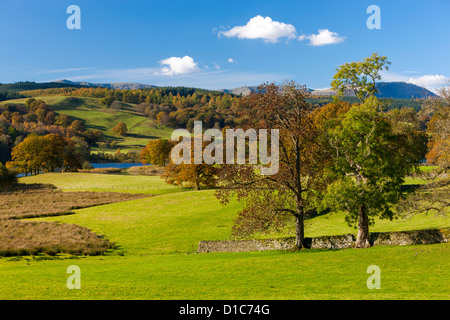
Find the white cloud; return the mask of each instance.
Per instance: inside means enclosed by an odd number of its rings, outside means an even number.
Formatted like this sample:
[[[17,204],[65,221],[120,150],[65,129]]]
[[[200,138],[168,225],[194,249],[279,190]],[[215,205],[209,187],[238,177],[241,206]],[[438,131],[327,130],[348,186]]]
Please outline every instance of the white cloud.
[[[160,72],[154,73],[158,75],[174,76],[172,75],[186,74],[194,72],[199,70],[197,64],[192,57],[188,56],[181,57],[172,57],[165,59],[161,60],[159,63],[166,66],[162,67]]]
[[[298,39],[300,41],[307,40],[305,39],[309,40],[311,45],[314,46],[320,46],[340,43],[344,41],[345,37],[339,35],[338,33],[329,31],[328,29],[319,29],[319,30],[318,34],[304,35],[299,36]]]
[[[44,74],[61,73],[66,73],[70,72],[83,71],[92,69],[94,68],[91,67],[87,68],[73,68],[61,69],[45,70],[41,70],[34,73],[35,74]]]
[[[448,86],[450,82],[450,78],[443,75],[437,75],[439,74],[431,75],[425,75],[414,77],[407,76],[403,74],[412,73],[409,71],[404,71],[400,73],[396,73],[389,71],[381,71],[382,81],[391,82],[405,82],[414,84],[425,88],[435,93],[441,88]]]
[[[236,62],[234,59],[230,58],[229,57],[227,61],[230,63],[232,63]]]
[[[217,70],[212,67],[207,68],[206,64],[196,72],[185,74],[181,77],[168,77],[160,73],[160,68],[148,68],[144,67],[140,68],[120,69],[97,69],[90,73],[74,76],[64,75],[64,78],[72,81],[84,81],[96,83],[108,83],[125,82],[140,83],[161,86],[186,86],[210,89],[230,89],[248,85],[258,85],[264,82],[281,82],[293,78],[293,74],[283,73],[246,72],[224,69]],[[61,80],[60,78],[42,79],[43,82]]]
[[[225,31],[221,31],[217,34],[220,36],[222,35],[228,37],[237,37],[240,39],[262,39],[267,42],[272,43],[276,43],[281,38],[292,39],[296,37],[296,30],[293,25],[280,22],[274,21],[269,17],[263,17],[259,15],[252,18],[248,21],[246,25],[233,27],[232,29]]]
[[[415,84],[424,87],[429,87],[444,86],[450,79],[445,77],[444,75],[439,75],[435,74],[437,75],[425,75],[420,77],[414,78],[415,77],[410,77],[407,82]]]

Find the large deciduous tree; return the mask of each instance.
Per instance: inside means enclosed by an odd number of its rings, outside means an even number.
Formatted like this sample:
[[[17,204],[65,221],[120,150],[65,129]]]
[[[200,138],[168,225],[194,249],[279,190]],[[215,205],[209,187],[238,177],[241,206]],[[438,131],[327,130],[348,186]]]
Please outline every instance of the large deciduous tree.
[[[334,160],[332,169],[340,178],[328,186],[326,195],[322,205],[327,208],[346,212],[346,221],[351,225],[357,225],[358,231],[356,246],[360,248],[369,246],[369,226],[373,221],[374,216],[392,219],[394,215],[392,208],[403,196],[402,187],[405,177],[413,171],[426,152],[426,137],[409,125],[400,123],[398,119],[382,112],[380,103],[375,97],[371,97],[363,104],[353,106],[340,120],[328,129],[328,142],[334,151],[333,156]]]
[[[296,230],[295,249],[306,248],[304,226],[305,213],[315,208],[324,186],[322,171],[326,162],[323,157],[323,149],[318,143],[318,132],[313,120],[310,116],[312,107],[305,99],[310,95],[306,87],[290,82],[283,85],[270,84],[266,83],[259,86],[255,92],[243,98],[238,108],[238,112],[243,119],[241,127],[244,130],[253,129],[257,130],[268,129],[268,142],[272,142],[271,129],[278,130],[279,138],[279,149],[278,172],[272,175],[261,175],[260,166],[249,163],[241,164],[224,164],[219,173],[219,189],[216,196],[225,204],[234,196],[244,205],[238,216],[232,231],[237,235],[247,235],[257,232],[262,232],[284,226],[290,221],[294,221]]]

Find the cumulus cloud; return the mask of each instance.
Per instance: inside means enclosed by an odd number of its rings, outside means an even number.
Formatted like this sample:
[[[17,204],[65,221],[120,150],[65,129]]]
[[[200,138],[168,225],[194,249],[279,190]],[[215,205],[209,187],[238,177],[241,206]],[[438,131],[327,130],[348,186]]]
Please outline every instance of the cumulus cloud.
[[[426,87],[431,87],[444,86],[450,79],[446,77],[443,75],[439,75],[435,74],[437,75],[426,75],[419,77],[413,78],[415,77],[410,77],[407,82],[412,83],[419,86]]]
[[[262,39],[266,42],[271,43],[275,43],[282,39],[296,39],[300,41],[308,40],[312,46],[320,46],[340,43],[344,41],[345,37],[338,34],[327,29],[319,29],[318,34],[305,35],[297,36],[296,28],[292,25],[272,20],[270,17],[263,17],[259,15],[252,18],[243,26],[236,26],[228,30],[218,32],[218,36],[232,37],[236,37],[240,39]],[[230,58],[227,62],[231,62],[234,60]]]
[[[320,46],[340,43],[344,41],[345,37],[339,35],[338,33],[329,31],[328,29],[319,29],[319,30],[318,34],[304,35],[299,36],[298,41],[309,40],[311,45],[314,46]]]
[[[199,70],[198,66],[192,57],[188,56],[182,57],[172,57],[158,61],[163,66],[160,71],[154,74],[161,75],[172,76],[176,75],[185,74],[191,73]]]
[[[259,15],[252,18],[248,21],[246,25],[242,26],[238,26],[234,27],[229,30],[225,31],[221,31],[217,34],[220,36],[231,37],[237,37],[240,39],[262,39],[267,42],[272,43],[276,43],[282,38],[292,39],[296,38],[296,30],[294,26],[290,24],[287,24],[282,22],[274,21],[269,17],[263,17]]]
[[[229,57],[227,61],[230,63],[232,63],[236,62],[234,59],[230,58]]]
[[[443,75],[435,74],[431,74],[413,77],[404,75],[405,74],[413,72],[408,71],[404,71],[400,73],[396,73],[389,71],[382,71],[381,73],[382,77],[382,81],[393,82],[397,81],[411,83],[425,88],[435,93],[437,93],[439,89],[450,85],[450,78]]]

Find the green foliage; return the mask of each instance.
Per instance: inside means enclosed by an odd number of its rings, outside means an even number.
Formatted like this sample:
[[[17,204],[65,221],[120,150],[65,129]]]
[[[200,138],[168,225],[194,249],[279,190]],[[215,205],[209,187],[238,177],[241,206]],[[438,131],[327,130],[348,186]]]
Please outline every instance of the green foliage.
[[[390,205],[397,203],[402,197],[402,187],[405,177],[416,169],[419,162],[424,157],[426,150],[426,140],[423,135],[413,130],[406,129],[385,114],[380,111],[380,102],[372,96],[364,104],[353,106],[335,127],[329,130],[329,141],[334,151],[334,159],[333,170],[342,178],[330,185],[327,191],[323,206],[344,211],[348,214],[346,220],[353,225],[362,214],[392,219],[394,215]]]
[[[346,91],[351,91],[358,97],[361,102],[363,102],[369,97],[375,95],[378,91],[376,87],[376,81],[381,79],[380,71],[389,69],[388,66],[390,63],[385,56],[380,56],[376,53],[373,53],[371,57],[368,57],[359,62],[354,62],[346,63],[338,68],[336,73],[333,77],[333,81],[331,82],[331,86],[338,94],[338,96],[343,96]]]

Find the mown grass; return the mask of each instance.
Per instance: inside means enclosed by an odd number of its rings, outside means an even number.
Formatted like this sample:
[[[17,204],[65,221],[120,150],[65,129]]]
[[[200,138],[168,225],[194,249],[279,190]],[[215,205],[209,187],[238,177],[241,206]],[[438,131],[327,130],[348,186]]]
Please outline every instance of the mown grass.
[[[167,184],[164,180],[158,176],[123,175],[117,174],[103,174],[81,173],[47,173],[34,176],[20,178],[18,182],[27,184],[38,183],[42,183],[51,184],[64,191],[84,191],[107,192],[134,193],[138,193],[156,195],[181,192],[186,190],[175,186]]]
[[[60,260],[35,260],[27,257],[14,262],[6,258],[0,259],[0,299],[450,299],[450,243],[415,246],[380,246],[367,249],[325,250],[305,250],[298,252],[272,251],[268,252],[194,254],[199,240],[225,239],[230,236],[231,227],[240,205],[234,201],[228,206],[221,206],[211,190],[169,194],[77,210],[75,215],[32,219],[36,221],[56,221],[84,226],[99,234],[104,234],[121,248],[102,257],[90,257],[74,260],[62,255]],[[306,236],[346,233],[344,218],[337,213],[329,216],[320,216],[310,220],[306,227]],[[446,220],[418,216],[399,224],[387,221],[375,225],[371,230],[403,230],[419,228],[423,225],[448,226]],[[68,290],[66,286],[66,268],[74,264],[81,268],[81,290]],[[370,265],[378,265],[381,270],[381,290],[369,290],[365,284],[369,275],[365,272]],[[56,183],[60,178],[53,176]]]
[[[32,259],[24,259],[20,261],[9,261],[5,258],[0,259],[1,270],[0,297],[4,299],[207,299],[287,299],[449,299],[450,289],[449,257],[450,247],[449,243],[436,245],[399,247],[376,247],[362,250],[352,249],[337,251],[270,252],[160,255],[138,256],[114,256],[92,257],[76,260],[36,261]],[[66,270],[69,265],[78,265],[81,270],[81,290],[68,290],[66,286],[67,275]],[[369,265],[378,265],[381,270],[381,290],[369,290],[365,284],[369,276],[366,272]]]

